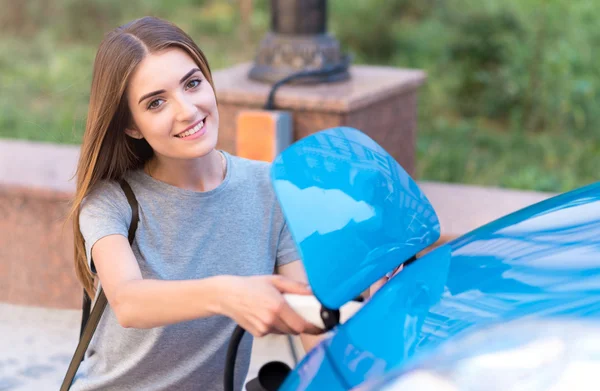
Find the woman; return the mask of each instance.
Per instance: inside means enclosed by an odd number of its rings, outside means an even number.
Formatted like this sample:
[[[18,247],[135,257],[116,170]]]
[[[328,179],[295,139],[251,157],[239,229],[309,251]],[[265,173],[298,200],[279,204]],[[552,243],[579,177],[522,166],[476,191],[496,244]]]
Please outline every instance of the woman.
[[[71,390],[221,390],[227,343],[236,323],[256,337],[270,333],[315,334],[321,331],[305,321],[286,304],[281,293],[310,294],[296,250],[269,182],[269,164],[236,157],[216,149],[219,115],[209,66],[203,54],[190,37],[174,25],[159,19],[146,17],[132,22],[109,33],[100,45],[95,61],[88,116],[77,172],[77,189],[72,212],[75,237],[75,264],[79,279],[93,298],[95,272],[109,301]],[[129,183],[139,203],[139,222],[132,246],[127,239],[132,212],[118,181],[123,178]],[[249,364],[251,340],[247,338],[240,344],[236,372],[237,385],[240,390]]]

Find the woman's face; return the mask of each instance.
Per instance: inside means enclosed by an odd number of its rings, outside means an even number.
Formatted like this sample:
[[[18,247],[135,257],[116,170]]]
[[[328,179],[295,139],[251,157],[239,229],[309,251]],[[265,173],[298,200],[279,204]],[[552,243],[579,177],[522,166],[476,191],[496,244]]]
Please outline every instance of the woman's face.
[[[133,117],[133,125],[125,131],[130,136],[136,138],[145,138],[158,157],[169,158],[188,159],[204,156],[214,149],[217,142],[219,119],[214,90],[192,58],[184,50],[173,48],[147,55],[134,72],[129,82],[127,94],[128,103]]]

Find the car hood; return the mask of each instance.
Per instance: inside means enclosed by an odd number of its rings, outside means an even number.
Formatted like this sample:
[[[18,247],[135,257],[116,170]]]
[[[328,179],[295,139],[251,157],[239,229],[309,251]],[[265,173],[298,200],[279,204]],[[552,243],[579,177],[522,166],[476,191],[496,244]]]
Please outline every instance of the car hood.
[[[321,131],[298,141],[281,153],[272,164],[271,174],[273,186],[293,238],[300,253],[312,290],[321,303],[331,309],[336,309],[356,297],[373,283],[400,264],[435,242],[440,236],[439,220],[427,198],[406,172],[384,149],[363,133],[353,128],[341,127]]]
[[[500,321],[531,317],[600,318],[600,184],[594,184],[544,201],[497,220],[433,250],[409,264],[377,292],[354,317],[334,330],[332,336],[318,348],[323,352],[318,361],[310,353],[289,377],[298,380],[298,373],[333,373],[336,381],[346,389],[383,375],[429,352],[456,335]],[[272,165],[273,185],[306,268],[310,284],[318,299],[328,308],[337,308],[353,298],[386,273],[431,245],[439,238],[439,222],[428,200],[404,170],[376,143],[357,129],[335,128],[314,134],[296,143],[281,154]],[[285,390],[298,390],[306,388],[286,382]],[[315,378],[310,387],[318,387],[319,381]]]
[[[600,184],[595,184],[547,200],[502,218],[438,248],[418,259],[393,278],[350,320],[338,328],[329,343],[331,364],[351,387],[385,374],[431,351],[454,336],[498,323],[518,319],[563,318],[567,319],[596,320],[600,317]]]

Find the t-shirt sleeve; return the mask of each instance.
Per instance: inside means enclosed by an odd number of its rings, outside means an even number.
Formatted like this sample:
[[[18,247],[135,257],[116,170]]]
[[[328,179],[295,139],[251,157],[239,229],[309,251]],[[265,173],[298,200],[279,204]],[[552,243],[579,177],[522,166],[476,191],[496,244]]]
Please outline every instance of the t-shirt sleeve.
[[[91,263],[91,251],[95,243],[102,238],[114,234],[118,234],[128,237],[129,222],[131,218],[131,211],[125,195],[119,185],[113,182],[101,182],[84,200],[81,206],[79,219],[80,231],[83,237],[85,244],[86,256],[88,264],[94,273]]]
[[[276,266],[281,266],[286,264],[300,259],[295,243],[289,230],[286,222],[284,221],[283,227],[280,234],[279,243],[277,250]]]

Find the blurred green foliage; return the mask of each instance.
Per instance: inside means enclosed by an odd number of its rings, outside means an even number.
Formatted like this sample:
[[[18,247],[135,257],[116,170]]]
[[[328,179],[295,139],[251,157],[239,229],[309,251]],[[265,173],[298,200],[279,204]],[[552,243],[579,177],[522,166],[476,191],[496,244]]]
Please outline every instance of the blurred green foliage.
[[[596,168],[600,166],[600,67],[595,62],[600,41],[597,17],[600,12],[600,1],[590,0],[329,0],[329,29],[354,57],[354,62],[424,69],[429,79],[420,92],[417,156],[418,178],[425,179],[551,191],[564,191],[599,179]],[[249,35],[240,31],[239,1],[229,0],[20,0],[0,0],[0,125],[0,136],[68,143],[78,143],[84,126],[94,52],[105,31],[143,14],[164,17],[178,24],[192,36],[206,53],[214,70],[251,59],[260,39],[269,27],[269,10],[267,0],[254,0]]]

